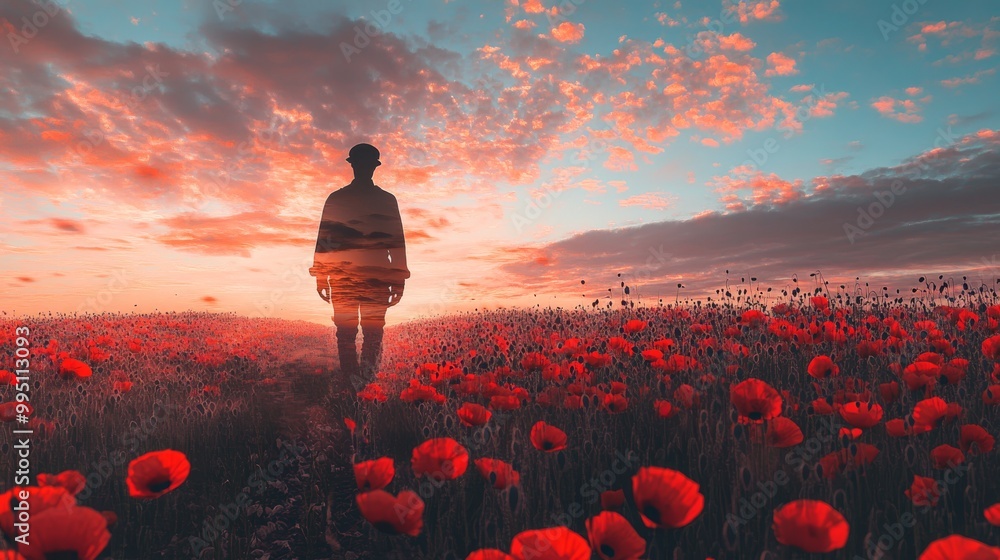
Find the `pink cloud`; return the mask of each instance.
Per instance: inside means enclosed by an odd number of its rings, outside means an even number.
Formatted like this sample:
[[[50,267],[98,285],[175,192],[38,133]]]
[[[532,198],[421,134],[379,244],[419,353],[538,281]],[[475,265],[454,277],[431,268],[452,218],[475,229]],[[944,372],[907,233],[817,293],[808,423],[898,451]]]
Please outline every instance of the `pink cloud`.
[[[890,96],[883,96],[876,99],[871,102],[871,107],[884,117],[896,120],[905,123],[919,123],[924,119],[920,113],[923,107],[919,104],[929,102],[931,97],[927,96],[919,100],[911,99],[897,99]],[[919,88],[908,88],[908,92],[911,90],[923,91]]]
[[[950,88],[955,88],[964,85],[978,84],[984,77],[991,76],[997,72],[995,68],[979,71],[971,75],[942,80],[940,83],[944,86]]]
[[[674,197],[661,192],[652,192],[635,195],[621,200],[619,200],[619,205],[623,207],[630,207],[634,206],[654,210],[663,210],[673,205],[674,201]]]
[[[721,35],[718,37],[720,48],[729,50],[742,51],[748,51],[754,48],[757,45],[753,41],[737,32],[730,35]]]
[[[542,0],[523,0],[522,7],[526,13],[536,14],[545,12],[545,8],[541,1]]]
[[[774,76],[785,76],[797,74],[799,72],[795,67],[797,62],[792,58],[781,53],[775,52],[767,55],[768,68],[764,74],[769,77]]]
[[[766,175],[758,170],[747,176],[725,176],[713,178],[713,183],[716,187],[716,191],[723,195],[720,200],[727,205],[727,209],[731,211],[738,211],[746,209],[748,203],[752,206],[761,206],[785,204],[800,199],[804,194],[802,180],[791,182],[783,179],[774,173]],[[749,196],[742,198],[739,194],[749,190]]]
[[[562,43],[577,43],[583,38],[585,29],[583,23],[573,23],[568,21],[560,23],[557,27],[553,28],[551,32],[554,39]]]
[[[779,21],[782,17],[780,10],[780,4],[779,0],[741,0],[734,4],[731,0],[723,0],[723,9],[730,9],[734,10],[741,24],[745,25],[753,21]]]

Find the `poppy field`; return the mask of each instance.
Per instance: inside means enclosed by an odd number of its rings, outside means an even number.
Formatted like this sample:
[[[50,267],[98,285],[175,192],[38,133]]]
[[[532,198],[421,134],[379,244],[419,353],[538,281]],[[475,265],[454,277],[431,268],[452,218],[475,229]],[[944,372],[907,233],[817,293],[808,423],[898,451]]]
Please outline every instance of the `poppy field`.
[[[911,299],[865,299],[820,289],[787,293],[781,302],[740,294],[721,303],[594,308],[479,311],[409,322],[386,329],[380,372],[372,379],[339,377],[331,329],[312,323],[211,314],[50,316],[0,324],[0,352],[14,360],[15,326],[31,327],[30,411],[32,482],[24,486],[3,480],[0,518],[7,558],[329,558],[498,560],[863,558],[940,560],[1000,558],[1000,485],[995,442],[1000,389],[1000,299],[983,288]],[[13,369],[0,371],[0,419],[13,428],[19,422]],[[21,491],[30,503],[32,545],[15,542]],[[0,450],[13,465],[17,439],[5,429]]]

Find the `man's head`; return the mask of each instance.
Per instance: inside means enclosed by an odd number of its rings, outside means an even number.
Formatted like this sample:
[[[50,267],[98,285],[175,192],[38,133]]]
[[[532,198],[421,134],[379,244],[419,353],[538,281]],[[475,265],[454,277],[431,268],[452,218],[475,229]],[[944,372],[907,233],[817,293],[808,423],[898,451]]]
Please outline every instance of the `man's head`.
[[[362,179],[371,179],[373,175],[375,168],[382,164],[379,160],[380,156],[379,150],[373,146],[366,143],[360,143],[351,148],[347,161],[351,164],[354,171],[355,178]]]

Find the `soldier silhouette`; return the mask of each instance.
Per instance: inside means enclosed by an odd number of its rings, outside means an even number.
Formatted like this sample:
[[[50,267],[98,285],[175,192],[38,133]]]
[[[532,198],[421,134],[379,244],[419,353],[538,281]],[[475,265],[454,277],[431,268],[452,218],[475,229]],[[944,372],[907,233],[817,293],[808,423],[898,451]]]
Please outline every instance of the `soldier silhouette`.
[[[313,266],[308,270],[317,280],[317,292],[324,301],[332,303],[341,373],[345,380],[371,380],[379,366],[386,310],[401,300],[405,279],[411,275],[407,267],[404,234],[397,202],[395,196],[375,185],[372,179],[375,169],[381,164],[379,151],[370,144],[362,143],[351,148],[347,160],[353,168],[354,179],[350,184],[331,193],[325,203],[318,233]],[[358,358],[356,342],[359,316],[363,338],[360,363]]]

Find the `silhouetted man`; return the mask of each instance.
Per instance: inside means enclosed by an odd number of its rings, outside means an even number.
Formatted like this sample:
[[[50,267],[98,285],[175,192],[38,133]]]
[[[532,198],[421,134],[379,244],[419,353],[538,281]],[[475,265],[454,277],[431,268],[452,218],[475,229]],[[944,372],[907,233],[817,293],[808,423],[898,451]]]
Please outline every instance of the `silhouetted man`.
[[[397,202],[394,196],[373,183],[372,177],[377,166],[381,165],[379,152],[373,145],[361,143],[352,148],[347,159],[354,171],[354,181],[330,194],[323,209],[311,274],[316,277],[318,293],[324,301],[332,302],[341,372],[345,380],[351,380],[361,374],[365,380],[370,379],[379,367],[383,330],[387,308],[398,303],[403,293],[404,282],[410,275],[406,262],[404,234]],[[358,360],[356,343],[359,313],[363,339],[360,364]]]

